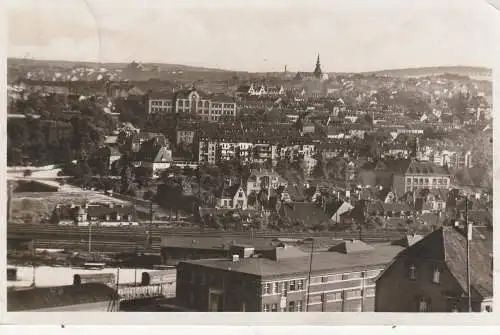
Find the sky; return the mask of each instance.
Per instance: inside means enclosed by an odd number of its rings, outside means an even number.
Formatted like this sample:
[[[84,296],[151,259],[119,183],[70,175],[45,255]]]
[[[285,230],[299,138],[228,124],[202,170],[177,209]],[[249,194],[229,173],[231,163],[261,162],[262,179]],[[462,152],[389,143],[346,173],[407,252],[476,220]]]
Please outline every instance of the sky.
[[[313,71],[317,53],[320,53],[323,72],[357,72],[386,69],[431,66],[452,66],[457,65],[493,67],[494,56],[493,47],[500,31],[500,12],[483,0],[339,0],[332,1],[314,0],[276,0],[270,1],[210,0],[7,0],[8,32],[8,56],[41,59],[108,62],[152,62],[188,65],[246,71],[282,71],[286,64],[289,71]]]

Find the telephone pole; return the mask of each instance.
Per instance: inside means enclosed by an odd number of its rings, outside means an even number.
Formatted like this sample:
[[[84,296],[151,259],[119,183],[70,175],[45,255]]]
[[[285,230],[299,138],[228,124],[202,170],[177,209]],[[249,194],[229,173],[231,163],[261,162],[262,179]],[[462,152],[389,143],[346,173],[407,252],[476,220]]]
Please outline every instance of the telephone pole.
[[[471,294],[471,286],[470,265],[470,244],[472,240],[472,226],[473,225],[469,224],[468,217],[468,197],[466,194],[465,205],[466,205],[465,212],[465,218],[467,233],[467,241],[466,245],[467,257],[467,285],[468,307],[468,311],[472,313]]]

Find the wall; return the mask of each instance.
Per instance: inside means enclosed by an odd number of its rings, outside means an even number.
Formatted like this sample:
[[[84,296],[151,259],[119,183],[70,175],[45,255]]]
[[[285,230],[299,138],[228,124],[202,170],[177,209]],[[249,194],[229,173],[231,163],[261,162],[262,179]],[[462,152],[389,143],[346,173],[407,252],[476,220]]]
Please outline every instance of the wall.
[[[440,276],[440,284],[432,283],[433,265],[430,261],[407,261],[403,259],[399,259],[391,265],[389,269],[378,279],[376,289],[376,305],[375,307],[377,312],[417,312],[417,296],[421,295],[431,299],[431,312],[447,312],[451,311],[451,304],[444,293],[447,291],[454,291],[459,290],[459,286],[444,263],[438,263],[442,270]],[[414,262],[417,268],[417,273],[416,280],[409,279],[407,275],[409,270],[407,265]]]
[[[261,291],[260,285],[257,277],[252,275],[199,266],[195,264],[182,263],[178,266],[176,285],[176,302],[180,306],[202,312],[209,312],[209,295],[211,291],[221,291],[223,298],[223,310],[229,312],[235,312],[242,311],[242,303],[245,302],[246,306],[245,311],[250,312],[255,312],[260,311],[261,305],[260,295]],[[191,278],[194,272],[194,282]]]

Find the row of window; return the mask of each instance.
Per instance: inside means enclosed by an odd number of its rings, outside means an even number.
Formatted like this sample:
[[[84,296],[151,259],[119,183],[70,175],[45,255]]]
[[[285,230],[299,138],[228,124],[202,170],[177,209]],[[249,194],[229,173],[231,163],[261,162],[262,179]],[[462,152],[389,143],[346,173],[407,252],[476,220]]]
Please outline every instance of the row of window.
[[[439,284],[440,282],[440,278],[441,270],[439,266],[433,266],[432,271],[431,283]],[[408,278],[411,280],[417,280],[418,269],[416,265],[411,263],[408,267]]]
[[[446,185],[449,181],[449,179],[445,178],[430,178],[432,179],[426,178],[417,178],[415,177],[413,178],[410,177],[406,179],[407,184],[411,184],[413,181],[413,184],[429,184],[429,181],[433,182],[431,183],[433,184]]]
[[[340,274],[332,274],[316,277],[311,277],[311,285],[317,284],[332,283],[342,281],[358,279],[365,278],[372,278],[377,277],[381,270],[368,270],[370,271],[356,272]]]
[[[363,297],[375,297],[375,287],[368,287],[363,289],[357,288],[359,289],[352,289],[342,290],[331,292],[327,292],[319,294],[311,295],[309,299],[309,303],[312,304],[339,301],[353,299],[357,299]]]
[[[262,294],[265,295],[281,294],[284,296],[286,296],[288,292],[299,291],[304,290],[305,279],[299,279],[297,280],[292,280],[280,282],[267,282],[262,285],[263,290]]]
[[[272,304],[264,304],[263,307],[263,311],[266,312],[279,312],[277,311],[286,312],[301,312],[305,309],[303,308],[304,304],[302,300],[299,300],[295,301],[289,301],[286,307],[282,308],[276,303]]]

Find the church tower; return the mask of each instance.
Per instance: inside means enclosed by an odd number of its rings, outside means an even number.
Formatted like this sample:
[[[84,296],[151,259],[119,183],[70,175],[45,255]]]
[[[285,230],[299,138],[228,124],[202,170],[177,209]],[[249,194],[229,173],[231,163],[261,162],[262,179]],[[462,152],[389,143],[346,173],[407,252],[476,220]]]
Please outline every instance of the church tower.
[[[318,53],[316,65],[314,72],[314,76],[319,79],[321,78],[322,74],[321,66],[320,62],[320,58],[319,53]]]

